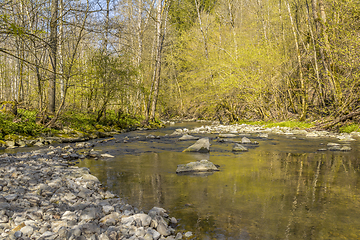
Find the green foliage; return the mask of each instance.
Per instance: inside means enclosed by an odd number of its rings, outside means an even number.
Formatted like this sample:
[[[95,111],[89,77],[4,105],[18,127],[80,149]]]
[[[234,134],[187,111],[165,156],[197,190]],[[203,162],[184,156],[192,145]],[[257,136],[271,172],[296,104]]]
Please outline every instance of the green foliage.
[[[298,128],[303,129],[310,128],[314,126],[314,124],[312,123],[297,121],[285,121],[281,122],[265,121],[247,121],[243,120],[238,122],[240,124],[259,125],[265,127],[265,128],[278,127],[276,126],[281,127]]]
[[[312,123],[303,122],[297,121],[286,121],[282,122],[265,122],[264,125],[266,127],[275,127],[277,126],[282,127],[297,128],[304,129],[313,127],[315,125]]]
[[[180,32],[186,31],[188,29],[193,26],[193,24],[198,20],[196,5],[194,0],[179,0],[175,1],[172,1],[171,5],[169,10],[170,20],[173,26]],[[215,0],[207,0],[201,1],[197,0],[199,5],[199,11],[208,13],[214,10],[216,2]]]
[[[65,112],[61,118],[61,120],[65,126],[68,126],[73,129],[84,132],[101,131],[111,131],[111,129],[124,129],[135,126],[139,126],[141,122],[134,117],[128,116],[130,115],[116,113],[115,111],[107,111],[105,115],[106,117],[101,118],[99,122],[96,121],[97,115],[93,113],[85,113],[69,111],[70,112]]]
[[[64,125],[76,130],[84,131],[84,132],[96,130],[95,126],[96,126],[95,116],[91,114],[85,114],[80,112],[68,111],[69,112],[64,112],[60,119],[63,123]]]
[[[70,111],[63,114],[60,118],[62,125],[74,129],[75,131],[88,132],[100,131],[104,132],[110,131],[113,129],[122,129],[136,126],[140,126],[140,121],[136,118],[126,114],[120,114],[113,111],[107,111],[104,118],[103,117],[99,123],[96,120],[97,115],[92,113],[85,113]],[[18,116],[15,117],[11,115],[4,114],[0,114],[0,139],[9,138],[13,139],[13,136],[18,135],[37,137],[42,133],[45,133],[51,135],[60,133],[60,130],[45,128],[41,125],[36,124],[36,120],[37,111],[33,111],[21,109],[18,109]]]
[[[112,110],[113,111],[107,111],[106,114],[106,118],[102,118],[99,123],[106,126],[112,126],[119,129],[123,129],[134,126],[138,126],[140,125],[140,121],[135,117],[133,117],[127,114],[121,112],[117,112]]]
[[[87,59],[82,63],[80,59],[79,65],[87,64],[87,67],[80,70],[84,72],[75,78],[77,84],[83,86],[83,87],[76,89],[77,96],[81,96],[86,101],[86,110],[94,112],[96,111],[100,114],[99,119],[104,111],[111,108],[107,106],[114,104],[126,107],[131,104],[128,96],[135,93],[136,89],[136,84],[133,80],[137,73],[137,71],[133,65],[130,58],[127,53],[120,53],[117,55],[105,51],[97,50],[90,53]],[[78,97],[74,97],[74,102],[79,105]],[[82,104],[79,108],[85,108]]]
[[[351,123],[353,124],[348,124],[339,128],[339,132],[345,133],[358,132],[359,132],[360,128],[360,125],[355,123]]]
[[[0,139],[5,139],[3,138],[7,135],[17,134],[31,136],[35,136],[37,135],[44,130],[42,126],[36,124],[36,111],[31,111],[20,109],[18,109],[18,116],[12,116],[8,114],[0,114]]]

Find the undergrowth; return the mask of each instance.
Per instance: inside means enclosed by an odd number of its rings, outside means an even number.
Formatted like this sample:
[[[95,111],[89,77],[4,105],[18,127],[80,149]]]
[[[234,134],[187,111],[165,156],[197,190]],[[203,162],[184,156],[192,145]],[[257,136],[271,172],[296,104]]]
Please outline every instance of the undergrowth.
[[[18,135],[36,137],[47,132],[47,135],[54,133],[58,133],[64,126],[75,130],[84,132],[105,131],[119,130],[134,127],[140,126],[141,117],[134,117],[124,114],[116,114],[115,111],[107,111],[105,116],[100,119],[100,121],[96,121],[96,114],[71,111],[64,112],[61,116],[58,121],[61,127],[57,129],[51,128],[45,128],[44,125],[36,123],[39,119],[37,110],[32,110],[18,109],[18,113],[16,116],[9,114],[0,113],[0,139],[5,139],[5,136]],[[151,126],[158,123],[150,123]]]
[[[41,132],[45,131],[49,131],[49,129],[47,129],[40,125],[36,124],[36,111],[31,111],[20,109],[18,109],[18,115],[16,116],[11,115],[7,114],[0,114],[0,139],[5,139],[3,138],[7,135],[15,134],[27,136],[36,136]]]
[[[358,132],[360,131],[360,125],[356,123],[349,123],[351,124],[347,124],[343,126],[342,125],[339,129],[339,132],[345,133]]]
[[[310,128],[314,126],[314,123],[303,122],[297,121],[293,121],[289,120],[291,121],[276,122],[268,121],[239,121],[238,123],[242,124],[255,125],[260,125],[267,128],[276,127],[278,126],[281,127],[297,128],[302,129]]]

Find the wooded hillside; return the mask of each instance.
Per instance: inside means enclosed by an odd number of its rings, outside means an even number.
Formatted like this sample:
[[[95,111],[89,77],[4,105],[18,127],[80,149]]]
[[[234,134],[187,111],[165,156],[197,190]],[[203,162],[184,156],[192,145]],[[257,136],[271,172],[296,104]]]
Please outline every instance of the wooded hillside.
[[[210,118],[225,121],[236,121],[242,119],[281,120],[287,119],[312,120],[325,117],[335,118],[359,111],[360,69],[360,5],[358,0],[247,0],[112,0],[100,1],[94,0],[80,1],[58,0],[5,0],[0,3],[0,100],[5,101],[16,101],[22,108],[39,109],[40,114],[53,116],[54,121],[65,109],[94,113],[99,120],[110,110],[133,116],[142,116],[146,122],[155,118],[173,117]]]

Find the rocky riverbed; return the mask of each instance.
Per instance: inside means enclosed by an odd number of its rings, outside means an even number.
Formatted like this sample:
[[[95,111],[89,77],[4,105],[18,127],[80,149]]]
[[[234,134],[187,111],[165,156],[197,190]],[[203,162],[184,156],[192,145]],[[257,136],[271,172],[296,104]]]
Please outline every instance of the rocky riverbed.
[[[80,168],[73,165],[71,161],[88,157],[95,158],[110,158],[114,156],[90,150],[96,143],[105,143],[112,140],[116,143],[121,143],[125,144],[130,141],[139,141],[140,136],[131,138],[126,137],[122,139],[112,138],[91,142],[83,142],[63,147],[51,147],[32,151],[27,153],[5,154],[0,155],[0,239],[97,239],[101,240],[114,239],[180,239],[190,237],[192,233],[188,232],[183,235],[174,231],[177,220],[168,216],[165,209],[155,207],[146,214],[126,203],[117,196],[105,190],[97,178],[91,174],[87,168]],[[184,136],[178,140],[196,140],[200,136],[190,136],[185,134],[215,134],[211,141],[239,143],[230,139],[250,134],[259,138],[267,138],[272,134],[282,134],[294,138],[332,138],[340,143],[330,143],[322,150],[339,151],[351,151],[349,147],[339,144],[354,141],[360,133],[341,134],[324,131],[310,131],[280,127],[264,128],[260,126],[243,125],[223,125],[215,124],[191,129],[177,129],[169,138]],[[160,139],[160,136],[147,135],[144,139]],[[241,144],[246,144],[242,138]],[[83,141],[87,139],[79,139]]]
[[[70,158],[79,158],[73,147],[68,146],[56,148],[52,147],[27,153],[7,154],[1,154],[0,160],[0,239],[90,239],[94,240],[123,239],[144,239],[148,240],[167,239],[182,239],[182,233],[175,234],[176,219],[169,217],[164,209],[155,207],[147,213],[142,212],[123,201],[117,196],[105,190],[97,178],[91,174],[87,168],[81,168],[67,164]],[[78,145],[78,147],[86,147],[86,145]],[[190,236],[189,232],[183,236]]]
[[[171,135],[196,134],[218,134],[218,138],[230,138],[236,136],[242,135],[251,134],[260,138],[268,138],[270,134],[274,134],[285,135],[294,138],[328,138],[335,139],[341,142],[349,142],[356,141],[356,138],[360,138],[360,132],[343,133],[339,133],[327,131],[321,131],[306,129],[299,129],[287,127],[276,127],[266,128],[262,126],[242,124],[227,125],[215,124],[198,127],[193,129],[176,129]]]

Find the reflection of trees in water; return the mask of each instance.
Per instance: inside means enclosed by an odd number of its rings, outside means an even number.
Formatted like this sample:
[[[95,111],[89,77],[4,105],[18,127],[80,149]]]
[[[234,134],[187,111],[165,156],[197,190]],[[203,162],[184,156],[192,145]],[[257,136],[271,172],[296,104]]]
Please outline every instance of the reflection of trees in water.
[[[286,239],[306,238],[327,238],[335,238],[339,237],[350,238],[355,235],[359,237],[359,232],[355,226],[360,222],[357,219],[352,225],[344,224],[340,219],[344,217],[349,219],[353,218],[358,219],[353,211],[359,203],[359,193],[354,182],[358,181],[358,170],[354,168],[353,161],[357,162],[355,158],[350,155],[342,155],[335,153],[328,153],[324,154],[306,154],[302,156],[291,156],[290,161],[294,166],[284,173],[298,177],[296,191],[292,193],[293,199],[290,209],[290,213],[288,217],[288,223],[285,232]],[[348,208],[352,204],[354,208]],[[346,202],[345,206],[342,202]]]
[[[181,176],[167,172],[163,169],[176,169],[176,165],[188,161],[192,161],[191,155],[183,155],[179,153],[155,153],[138,156],[132,156],[128,163],[131,169],[124,171],[121,163],[116,164],[97,161],[88,162],[87,167],[106,184],[119,191],[121,195],[130,197],[130,203],[136,205],[145,210],[157,205],[171,210],[170,214],[181,220],[179,229],[192,229],[198,238],[202,238],[204,233],[213,238],[219,237],[222,232],[226,237],[233,236],[236,240],[241,234],[250,239],[312,239],[325,238],[329,239],[338,237],[351,238],[358,238],[360,234],[356,227],[360,224],[358,207],[360,203],[358,186],[359,180],[359,163],[354,155],[330,152],[322,153],[304,153],[298,154],[290,153],[255,151],[248,154],[215,158],[215,162],[225,167],[219,172],[207,177],[193,176]],[[214,161],[214,157],[210,155],[210,160]],[[167,159],[175,159],[179,162],[171,161]]]

